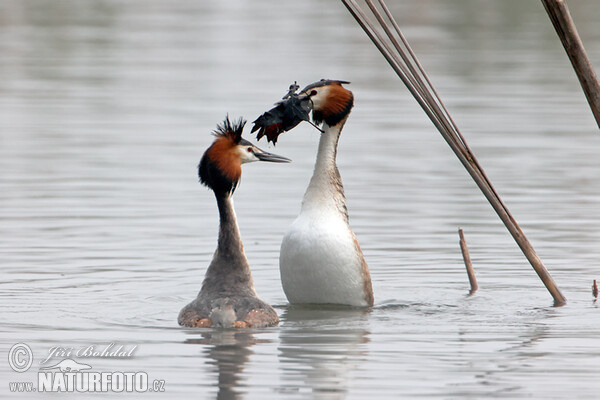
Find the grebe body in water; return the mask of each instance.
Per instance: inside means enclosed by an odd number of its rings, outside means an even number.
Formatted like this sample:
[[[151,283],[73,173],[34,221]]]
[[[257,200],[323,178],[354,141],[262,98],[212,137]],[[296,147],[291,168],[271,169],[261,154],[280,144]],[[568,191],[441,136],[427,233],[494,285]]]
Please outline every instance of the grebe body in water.
[[[271,306],[260,299],[255,291],[248,261],[245,255],[233,205],[232,195],[241,177],[241,164],[256,161],[289,162],[289,159],[262,151],[241,137],[245,121],[241,120],[233,124],[227,118],[223,124],[218,126],[215,132],[216,139],[203,155],[199,165],[199,175],[201,183],[213,190],[216,198],[220,220],[218,247],[206,272],[202,287],[196,299],[182,309],[178,319],[180,325],[192,327],[263,327],[276,325],[279,321],[277,314]]]
[[[307,303],[338,304],[356,306],[372,306],[374,301],[370,272],[357,239],[350,227],[344,191],[340,174],[336,164],[337,148],[341,132],[353,106],[353,93],[342,86],[343,81],[322,80],[305,87],[297,98],[298,103],[310,98],[309,104],[312,110],[314,123],[323,123],[314,172],[303,199],[300,213],[283,238],[280,255],[280,270],[283,289],[290,303]]]

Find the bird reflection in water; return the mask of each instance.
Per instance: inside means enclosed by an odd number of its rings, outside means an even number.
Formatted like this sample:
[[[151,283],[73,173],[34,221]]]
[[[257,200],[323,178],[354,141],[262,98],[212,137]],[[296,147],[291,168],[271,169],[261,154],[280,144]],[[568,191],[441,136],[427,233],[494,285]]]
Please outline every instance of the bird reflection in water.
[[[333,306],[290,306],[281,316],[281,321],[285,321],[280,330],[279,358],[281,365],[283,385],[278,390],[283,394],[305,394],[300,392],[310,388],[312,399],[342,399],[347,396],[348,386],[353,372],[367,357],[367,345],[370,333],[367,327],[367,319],[370,309]]]
[[[244,330],[229,330],[213,330],[201,333],[201,338],[190,338],[185,341],[186,344],[199,344],[204,345],[204,350],[206,359],[213,360],[206,363],[213,366],[213,371],[218,378],[217,386],[218,388],[216,399],[221,400],[232,400],[243,399],[245,394],[240,388],[244,387],[243,379],[242,377],[245,365],[253,353],[252,346],[258,343],[265,343],[271,341],[263,339],[260,340],[255,338],[252,332]]]

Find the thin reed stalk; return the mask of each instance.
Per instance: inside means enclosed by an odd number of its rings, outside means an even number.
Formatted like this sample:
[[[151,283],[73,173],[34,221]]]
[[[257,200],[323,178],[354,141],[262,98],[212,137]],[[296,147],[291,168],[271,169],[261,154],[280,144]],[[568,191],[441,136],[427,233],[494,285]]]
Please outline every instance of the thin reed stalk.
[[[570,13],[565,0],[541,0],[559,37],[575,71],[590,107],[598,125],[600,128],[600,85],[595,72],[586,52]]]
[[[469,296],[473,295],[478,289],[478,285],[471,260],[467,244],[464,236],[463,229],[458,230],[460,241],[459,239],[459,243],[463,257],[470,285],[470,289]]]
[[[516,221],[512,216],[494,188],[451,117],[426,73],[383,0],[377,0],[378,6],[371,0],[364,0],[366,7],[361,7],[356,0],[342,0],[345,6],[385,58],[438,130],[481,190],[507,228],[538,275],[552,296],[556,305],[564,304],[567,300],[562,294],[551,276]],[[371,12],[370,18],[366,12]]]

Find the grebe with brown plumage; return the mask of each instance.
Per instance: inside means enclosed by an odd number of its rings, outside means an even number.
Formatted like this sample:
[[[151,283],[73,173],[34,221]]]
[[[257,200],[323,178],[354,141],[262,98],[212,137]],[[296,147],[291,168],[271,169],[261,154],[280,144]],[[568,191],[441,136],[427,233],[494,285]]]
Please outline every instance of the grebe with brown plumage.
[[[324,79],[307,86],[298,94],[293,93],[295,85],[290,86],[290,91],[275,108],[265,113],[255,121],[254,131],[259,129],[258,138],[266,135],[268,140],[275,142],[279,134],[308,119],[308,112],[312,110],[313,121],[322,127],[314,171],[303,200],[300,213],[283,237],[280,254],[280,272],[283,289],[290,303],[295,304],[317,303],[322,304],[338,304],[364,307],[373,305],[374,301],[370,272],[355,234],[350,227],[345,195],[340,174],[336,162],[338,142],[341,132],[353,106],[353,94],[342,85],[350,82]]]
[[[217,126],[214,142],[205,152],[199,164],[198,170],[201,183],[212,190],[216,198],[220,221],[217,249],[206,272],[202,287],[196,299],[182,309],[178,319],[179,325],[191,327],[264,327],[277,325],[279,321],[277,314],[271,306],[260,299],[255,290],[249,264],[245,255],[234,209],[232,196],[241,178],[241,164],[257,161],[280,162],[290,162],[288,158],[265,152],[241,137],[245,121],[242,119],[232,124],[228,117],[223,123]]]

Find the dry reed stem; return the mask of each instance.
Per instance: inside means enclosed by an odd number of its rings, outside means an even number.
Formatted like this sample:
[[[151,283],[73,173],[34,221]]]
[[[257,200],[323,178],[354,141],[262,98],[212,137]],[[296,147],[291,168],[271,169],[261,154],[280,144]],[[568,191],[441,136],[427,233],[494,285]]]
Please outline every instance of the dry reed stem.
[[[541,0],[570,60],[579,80],[587,100],[598,125],[600,128],[600,85],[593,67],[588,57],[566,3],[564,0]]]
[[[469,252],[468,247],[465,240],[463,230],[459,228],[458,232],[460,240],[459,242],[468,277],[470,285],[470,290],[469,295],[473,295],[478,289],[478,284],[475,275]]]
[[[362,8],[358,5],[356,0],[341,0],[358,23],[379,50],[436,127],[473,179],[505,225],[524,254],[552,296],[556,305],[563,305],[566,300],[523,232],[504,204],[469,147],[434,88],[431,82],[399,28],[383,0],[378,0],[379,7],[375,6],[372,0],[364,0],[379,25],[378,29]],[[382,29],[387,39],[382,34]]]

